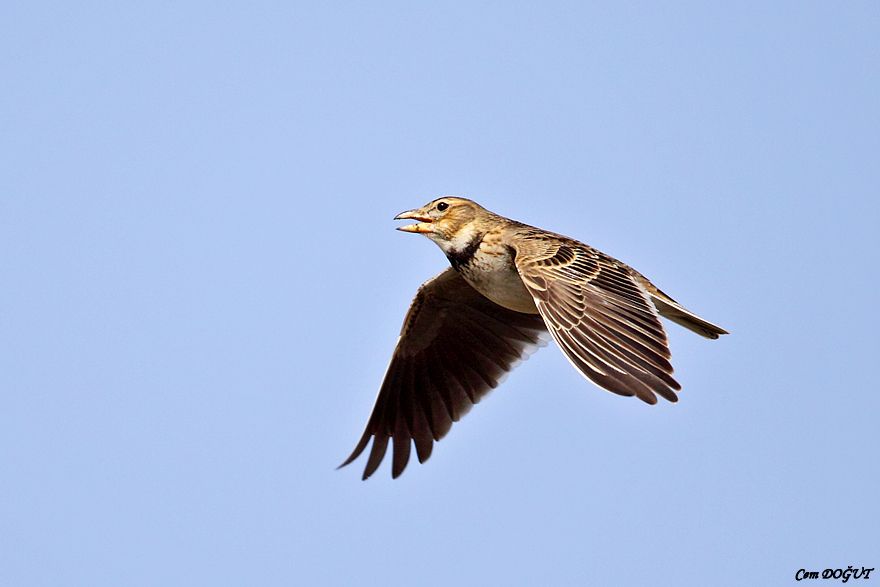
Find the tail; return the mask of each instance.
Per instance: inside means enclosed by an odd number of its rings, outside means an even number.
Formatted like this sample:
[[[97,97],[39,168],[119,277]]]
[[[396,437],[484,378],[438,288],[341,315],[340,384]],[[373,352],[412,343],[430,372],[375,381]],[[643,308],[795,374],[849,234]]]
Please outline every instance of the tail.
[[[646,278],[635,270],[631,270],[633,275],[646,290],[660,315],[700,335],[710,339],[718,339],[720,335],[729,334],[726,330],[701,318],[688,310],[658,288]]]
[[[650,292],[651,298],[660,315],[700,335],[710,339],[717,339],[721,335],[730,333],[720,327],[703,319],[686,309],[670,297],[659,290],[655,288],[655,291]]]

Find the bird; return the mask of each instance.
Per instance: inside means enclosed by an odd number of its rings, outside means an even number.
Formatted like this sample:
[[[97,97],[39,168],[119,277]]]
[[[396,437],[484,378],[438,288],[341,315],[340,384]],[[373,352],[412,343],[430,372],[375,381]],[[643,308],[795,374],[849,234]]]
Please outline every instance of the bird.
[[[686,309],[633,268],[577,240],[500,216],[465,197],[441,196],[422,207],[397,214],[394,219],[416,221],[396,228],[406,233],[421,234],[437,244],[447,258],[450,266],[420,286],[405,316],[401,331],[365,430],[349,457],[338,468],[346,467],[359,457],[373,440],[362,476],[365,481],[377,470],[392,444],[392,479],[400,476],[409,462],[413,445],[420,464],[429,459],[435,444],[518,363],[552,338],[578,373],[607,391],[656,405],[658,396],[675,403],[681,386],[674,378],[667,337],[659,316],[713,340],[729,332]]]

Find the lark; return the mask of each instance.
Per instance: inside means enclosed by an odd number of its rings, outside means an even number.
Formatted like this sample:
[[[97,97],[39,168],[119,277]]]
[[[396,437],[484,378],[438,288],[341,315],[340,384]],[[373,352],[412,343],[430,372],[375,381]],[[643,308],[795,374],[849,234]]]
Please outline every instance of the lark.
[[[415,220],[397,230],[426,236],[440,247],[451,266],[421,285],[406,315],[397,344],[365,430],[353,452],[340,467],[350,464],[373,442],[362,477],[366,479],[376,471],[392,443],[392,477],[397,478],[408,464],[413,444],[420,464],[430,458],[434,445],[519,362],[552,337],[574,368],[601,388],[623,396],[633,396],[654,405],[658,396],[675,403],[680,385],[674,378],[667,338],[658,316],[664,317],[706,338],[715,339],[728,332],[694,314],[663,292],[635,269],[577,240],[502,217],[465,198],[448,196],[433,200],[425,206],[396,215],[395,220]]]

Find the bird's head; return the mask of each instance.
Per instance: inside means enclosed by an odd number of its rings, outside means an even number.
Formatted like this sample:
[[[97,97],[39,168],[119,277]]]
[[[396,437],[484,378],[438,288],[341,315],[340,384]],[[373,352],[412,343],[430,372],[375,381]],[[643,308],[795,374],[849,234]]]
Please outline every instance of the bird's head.
[[[483,221],[492,214],[469,199],[452,196],[444,196],[431,201],[423,207],[398,214],[394,220],[416,220],[418,223],[397,227],[400,231],[423,234],[436,243],[445,252],[462,249],[475,239],[481,238],[484,231],[482,227]]]

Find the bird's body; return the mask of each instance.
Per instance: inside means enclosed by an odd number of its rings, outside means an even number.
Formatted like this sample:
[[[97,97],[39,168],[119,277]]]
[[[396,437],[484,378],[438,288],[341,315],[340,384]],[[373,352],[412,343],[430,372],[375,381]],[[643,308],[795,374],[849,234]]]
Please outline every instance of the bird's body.
[[[466,281],[472,287],[492,301],[508,309],[524,313],[537,314],[538,310],[515,267],[514,261],[515,253],[506,241],[510,236],[511,226],[501,225],[481,235],[478,245],[462,252],[456,252],[449,256],[452,265]]]
[[[368,425],[356,448],[343,466],[353,461],[373,438],[373,445],[364,474],[365,479],[377,469],[391,439],[394,446],[392,476],[399,476],[408,461],[413,441],[421,463],[429,457],[433,446],[466,411],[497,384],[498,380],[550,334],[576,369],[599,386],[621,395],[635,396],[654,404],[658,394],[673,402],[680,387],[673,378],[667,341],[658,314],[711,339],[727,332],[688,311],[634,269],[579,241],[501,217],[466,199],[449,196],[436,199],[424,207],[397,215],[396,219],[413,219],[419,222],[398,229],[423,234],[439,245],[452,266],[421,286],[411,306]]]

